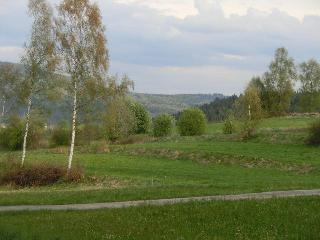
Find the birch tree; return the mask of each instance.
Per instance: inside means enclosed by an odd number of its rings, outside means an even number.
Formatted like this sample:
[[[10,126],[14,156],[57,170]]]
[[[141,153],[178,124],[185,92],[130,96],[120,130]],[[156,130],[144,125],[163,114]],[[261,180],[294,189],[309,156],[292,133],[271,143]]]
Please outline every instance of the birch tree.
[[[21,88],[21,97],[27,104],[27,108],[25,118],[25,129],[23,141],[23,146],[21,164],[22,167],[25,161],[28,136],[33,98],[42,91],[46,89],[50,86],[49,81],[55,68],[57,61],[55,55],[55,50],[53,26],[53,11],[45,0],[29,0],[28,9],[29,7],[29,14],[33,19],[33,21],[30,39],[25,47],[25,54],[21,61],[24,67],[25,75]]]
[[[299,70],[299,79],[301,84],[299,92],[302,94],[300,101],[300,107],[302,111],[313,112],[311,111],[316,111],[319,109],[320,97],[320,64],[314,59],[312,59],[307,62],[303,62],[300,66]]]
[[[266,93],[266,108],[269,114],[277,116],[278,115],[282,115],[288,112],[290,106],[290,102],[294,92],[293,86],[295,81],[297,80],[297,74],[296,69],[293,58],[290,57],[286,48],[280,48],[276,50],[275,56],[269,67],[269,71],[266,72],[264,76],[264,82]]]
[[[56,33],[58,41],[58,46],[61,56],[63,70],[68,74],[70,78],[68,91],[73,98],[72,129],[71,142],[68,163],[68,174],[71,169],[73,157],[76,133],[77,115],[79,108],[79,97],[83,95],[90,94],[94,97],[95,91],[91,91],[97,86],[103,84],[108,68],[108,51],[106,47],[105,28],[102,23],[102,19],[99,8],[96,4],[91,4],[89,0],[63,0],[58,9],[58,17],[56,20]]]

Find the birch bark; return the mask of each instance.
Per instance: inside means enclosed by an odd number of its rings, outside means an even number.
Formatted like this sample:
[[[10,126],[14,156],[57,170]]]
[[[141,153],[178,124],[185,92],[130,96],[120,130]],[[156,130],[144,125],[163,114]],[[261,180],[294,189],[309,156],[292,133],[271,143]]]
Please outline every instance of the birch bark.
[[[72,165],[73,156],[74,152],[75,139],[76,131],[76,126],[77,108],[77,84],[75,81],[74,86],[74,94],[73,111],[72,129],[72,134],[70,150],[68,164],[68,173],[70,172]]]
[[[32,104],[32,100],[31,97],[29,97],[27,110],[26,117],[26,121],[24,137],[23,142],[23,149],[21,163],[22,168],[24,165],[26,155],[27,139],[29,130],[30,120],[30,113]]]

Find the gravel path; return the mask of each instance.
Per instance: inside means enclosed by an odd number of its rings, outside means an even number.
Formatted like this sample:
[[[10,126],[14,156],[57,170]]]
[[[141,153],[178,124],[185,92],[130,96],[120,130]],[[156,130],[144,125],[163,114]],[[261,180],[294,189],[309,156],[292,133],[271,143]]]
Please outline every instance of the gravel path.
[[[49,210],[53,211],[68,210],[83,210],[106,209],[124,208],[133,207],[150,205],[157,206],[168,205],[198,201],[214,201],[218,200],[229,201],[245,200],[256,199],[284,198],[291,197],[314,196],[320,196],[320,189],[316,189],[314,190],[303,190],[281,191],[270,192],[254,193],[250,193],[234,195],[223,195],[211,196],[199,197],[177,198],[170,199],[148,200],[133,201],[119,202],[99,203],[79,204],[55,205],[32,205],[10,206],[0,206],[0,212],[13,211],[32,211]]]

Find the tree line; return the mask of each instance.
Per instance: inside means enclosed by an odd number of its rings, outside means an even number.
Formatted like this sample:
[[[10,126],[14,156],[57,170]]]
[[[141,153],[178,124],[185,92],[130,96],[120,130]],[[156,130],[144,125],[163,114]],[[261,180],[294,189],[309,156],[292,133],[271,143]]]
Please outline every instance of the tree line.
[[[209,121],[224,121],[232,112],[236,112],[238,107],[236,103],[246,95],[251,94],[250,98],[255,97],[257,99],[250,99],[251,105],[254,105],[259,102],[264,117],[282,116],[292,112],[319,112],[320,108],[320,63],[314,58],[300,64],[296,64],[293,58],[289,56],[288,50],[284,48],[280,48],[276,50],[274,58],[270,64],[268,70],[261,76],[257,76],[253,77],[242,94],[215,100],[215,101],[209,104],[205,104],[199,107],[204,111]],[[256,92],[255,95],[251,93]]]

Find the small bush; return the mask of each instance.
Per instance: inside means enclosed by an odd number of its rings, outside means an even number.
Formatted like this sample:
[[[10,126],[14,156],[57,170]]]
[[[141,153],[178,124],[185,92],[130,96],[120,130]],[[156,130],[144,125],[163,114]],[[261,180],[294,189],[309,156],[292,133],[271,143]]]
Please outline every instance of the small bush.
[[[206,118],[204,112],[197,108],[192,108],[183,111],[177,123],[178,128],[179,132],[182,136],[190,136],[201,135],[205,133],[206,129]]]
[[[2,148],[12,151],[19,150],[22,148],[23,140],[23,129],[24,125],[22,120],[17,116],[14,116],[10,117],[9,121],[6,127],[1,129],[0,132],[0,144]]]
[[[22,148],[25,129],[25,122],[18,116],[11,116],[8,121],[6,127],[0,129],[0,144],[2,148],[12,151],[21,150]],[[39,119],[39,118],[31,119],[30,123],[27,142],[27,149],[35,149],[40,147],[45,144],[43,144],[45,130],[44,127],[43,120]]]
[[[91,123],[87,123],[79,126],[77,135],[76,140],[76,145],[87,145],[91,143],[92,142],[101,140],[105,138],[105,132],[102,126],[102,125],[95,124]]]
[[[114,99],[107,104],[105,119],[105,130],[107,137],[110,141],[116,141],[122,138],[128,137],[130,135],[134,134],[136,128],[136,124],[135,117],[129,106],[129,103],[124,99],[120,98],[118,99]]]
[[[51,185],[60,181],[67,180],[67,181],[78,182],[83,178],[83,172],[79,169],[72,169],[67,175],[67,171],[64,168],[56,166],[41,165],[37,165],[20,168],[16,163],[12,167],[7,170],[1,178],[0,183],[3,185],[8,184],[20,187],[35,187],[42,186]]]
[[[250,120],[247,119],[247,120],[242,121],[240,126],[241,128],[241,137],[243,140],[247,140],[252,138],[256,136],[257,125],[260,123],[258,121]]]
[[[135,131],[136,134],[146,134],[150,132],[152,121],[151,117],[149,113],[144,106],[139,103],[135,102],[133,102],[130,104],[130,108],[133,113],[135,117],[136,126]]]
[[[307,140],[307,144],[309,145],[316,146],[320,146],[320,120],[318,120],[310,126],[309,130],[309,134]]]
[[[224,123],[223,129],[223,133],[226,134],[233,134],[235,131],[235,127],[233,122],[231,118],[227,118]]]
[[[155,118],[154,122],[153,123],[153,135],[156,137],[162,137],[171,135],[173,131],[174,121],[173,117],[171,115],[167,114],[162,114]]]
[[[70,141],[70,131],[66,122],[60,122],[60,123],[56,125],[53,129],[51,134],[50,143],[52,147],[61,146],[65,146],[69,145]]]

